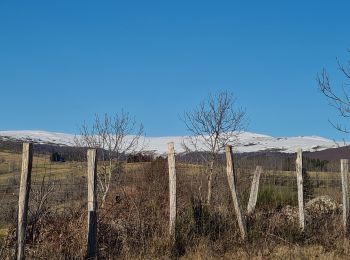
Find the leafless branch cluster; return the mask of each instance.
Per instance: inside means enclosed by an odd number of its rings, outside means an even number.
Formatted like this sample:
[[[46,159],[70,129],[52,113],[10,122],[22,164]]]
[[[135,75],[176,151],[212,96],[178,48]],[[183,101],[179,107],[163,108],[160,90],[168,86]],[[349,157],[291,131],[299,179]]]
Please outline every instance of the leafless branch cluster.
[[[329,100],[329,104],[333,107],[338,111],[340,116],[344,118],[350,118],[350,99],[348,91],[349,91],[348,87],[350,86],[350,60],[345,64],[341,63],[338,58],[337,60],[338,68],[341,72],[348,82],[344,82],[341,87],[341,91],[336,91],[332,85],[330,79],[328,72],[324,68],[317,76],[317,81],[319,89]],[[342,132],[346,133],[350,133],[350,131],[347,127],[343,125],[338,123],[334,123],[333,121],[329,120],[333,127]],[[347,51],[350,52],[350,50]]]
[[[91,127],[84,123],[80,130],[80,136],[76,137],[75,140],[76,144],[81,147],[98,148],[100,151],[99,157],[101,161],[98,168],[98,182],[102,197],[102,207],[109,191],[113,175],[117,175],[121,170],[121,161],[126,155],[141,151],[143,146],[142,142],[143,126],[142,124],[137,124],[136,120],[127,113],[123,111],[119,114],[115,114],[113,117],[106,114],[101,118],[97,114]]]
[[[232,94],[225,91],[226,92],[221,92],[214,95],[210,94],[207,100],[200,103],[199,106],[192,111],[185,112],[183,120],[188,130],[191,134],[188,138],[188,143],[184,142],[184,145],[187,150],[192,150],[209,152],[214,155],[223,149],[228,143],[237,141],[238,135],[244,128],[245,111],[241,108],[235,108],[235,100]]]
[[[214,163],[219,152],[229,143],[237,143],[239,134],[245,128],[245,110],[235,107],[236,100],[234,99],[233,94],[226,91],[213,94],[215,95],[210,94],[207,99],[199,104],[193,111],[185,112],[184,115],[183,120],[190,134],[190,136],[182,143],[186,151],[200,151],[210,153],[210,159],[203,158],[209,163],[208,186],[207,203],[209,204],[211,199],[212,179]]]
[[[30,218],[31,230],[30,235],[34,241],[37,231],[37,226],[39,221],[46,216],[49,212],[48,200],[54,191],[54,184],[46,181],[46,177],[45,175],[42,179],[41,184],[36,187],[32,187],[31,194],[32,192],[32,203],[33,203],[29,211],[30,211]]]

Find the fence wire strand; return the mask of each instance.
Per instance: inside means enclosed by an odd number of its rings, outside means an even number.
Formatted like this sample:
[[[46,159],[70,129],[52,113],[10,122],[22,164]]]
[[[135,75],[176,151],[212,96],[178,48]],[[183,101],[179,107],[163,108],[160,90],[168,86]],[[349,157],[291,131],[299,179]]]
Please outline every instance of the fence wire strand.
[[[110,193],[104,207],[99,210],[99,222],[104,223],[112,223],[119,228],[118,219],[122,218],[131,224],[141,226],[145,229],[145,218],[161,218],[168,219],[169,210],[168,197],[168,170],[165,158],[161,158],[153,162],[139,163],[129,163],[124,165],[122,173],[117,174],[112,180]],[[49,215],[58,215],[66,217],[77,218],[83,214],[86,218],[87,200],[87,161],[63,161],[53,162],[48,154],[40,153],[34,149],[29,206],[29,221],[32,226],[35,221],[40,221]],[[206,203],[208,187],[208,178],[210,171],[209,162],[198,158],[191,158],[178,154],[176,158],[178,217],[183,217],[187,214],[197,214],[198,206]],[[260,180],[256,210],[275,209],[289,205],[297,207],[297,182],[295,170],[285,171],[272,167],[263,169]],[[0,230],[9,231],[16,226],[21,164],[22,157],[20,153],[0,152]],[[340,204],[342,200],[341,179],[339,171],[335,172],[314,172],[306,168],[304,174],[304,185],[305,203],[317,197],[327,195]],[[225,161],[223,159],[213,167],[211,206],[218,211],[233,212],[232,198],[228,185]],[[235,158],[235,174],[238,194],[244,211],[246,210],[254,172],[260,161],[247,162]],[[32,242],[30,246],[37,249],[43,246],[43,241],[35,240],[35,234],[32,234]],[[149,215],[152,207],[159,208],[159,216]],[[166,231],[168,221],[164,221],[158,225],[163,225]],[[107,227],[100,225],[100,232],[105,232]],[[155,205],[146,199],[152,195]],[[142,231],[141,237],[146,237],[146,231]],[[133,234],[139,231],[135,230],[129,231]],[[11,254],[15,254],[13,248]],[[79,211],[80,215],[75,214]]]

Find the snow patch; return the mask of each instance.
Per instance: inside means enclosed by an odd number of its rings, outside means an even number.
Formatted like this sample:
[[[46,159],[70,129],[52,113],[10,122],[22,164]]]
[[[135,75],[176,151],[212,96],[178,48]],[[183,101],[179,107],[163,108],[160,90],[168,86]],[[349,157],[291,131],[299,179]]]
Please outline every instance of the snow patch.
[[[331,140],[317,136],[280,137],[276,137],[248,132],[243,132],[239,134],[239,145],[234,146],[234,150],[241,153],[265,151],[278,151],[286,153],[294,153],[299,147],[303,149],[303,151],[318,151],[343,146],[345,143],[339,144]],[[74,146],[74,141],[75,135],[63,133],[42,131],[22,130],[24,131],[0,131],[0,138],[7,140],[31,141],[36,143],[47,144],[52,144]],[[176,152],[183,152],[182,142],[186,142],[187,136],[169,136],[167,137],[144,137],[145,150],[153,151],[158,154],[162,154],[166,153],[167,143],[174,142]]]

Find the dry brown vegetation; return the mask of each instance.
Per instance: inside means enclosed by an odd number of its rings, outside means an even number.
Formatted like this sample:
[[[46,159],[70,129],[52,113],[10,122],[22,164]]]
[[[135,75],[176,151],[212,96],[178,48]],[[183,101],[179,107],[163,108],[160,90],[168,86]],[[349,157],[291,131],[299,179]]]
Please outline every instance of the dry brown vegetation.
[[[178,214],[176,238],[177,242],[174,247],[170,246],[168,236],[168,170],[166,160],[158,159],[151,163],[125,164],[123,173],[113,181],[113,186],[103,209],[98,209],[98,246],[100,259],[168,259],[172,258],[193,259],[283,259],[347,259],[350,252],[349,240],[344,238],[342,229],[340,212],[320,216],[309,222],[305,233],[300,233],[297,224],[288,220],[282,211],[282,206],[296,204],[296,189],[282,185],[284,180],[273,177],[273,171],[265,174],[273,181],[262,180],[256,212],[249,221],[249,234],[247,242],[241,240],[226,181],[224,168],[217,168],[211,207],[205,206],[206,176],[201,166],[183,163],[177,163],[178,185]],[[54,172],[45,182],[39,182],[45,174],[43,165],[50,163],[42,156],[35,161],[33,172],[34,180],[38,181],[31,193],[31,211],[29,217],[26,254],[28,259],[84,259],[86,243],[86,227],[87,217],[85,197],[86,184],[82,176],[85,171],[84,163],[73,163],[51,164],[50,169],[62,169]],[[14,195],[12,204],[8,205],[1,202],[2,210],[0,253],[0,259],[11,259],[15,253],[16,243],[16,201]],[[51,176],[56,181],[68,180],[76,185],[59,186],[49,195],[39,216],[35,215],[35,189],[50,185]],[[243,205],[246,205],[250,184],[251,169],[239,168],[238,188]],[[339,194],[340,188],[333,187],[331,191],[338,189]],[[316,192],[323,193],[322,187]],[[281,177],[289,173],[281,173]],[[65,194],[73,194],[68,198]]]

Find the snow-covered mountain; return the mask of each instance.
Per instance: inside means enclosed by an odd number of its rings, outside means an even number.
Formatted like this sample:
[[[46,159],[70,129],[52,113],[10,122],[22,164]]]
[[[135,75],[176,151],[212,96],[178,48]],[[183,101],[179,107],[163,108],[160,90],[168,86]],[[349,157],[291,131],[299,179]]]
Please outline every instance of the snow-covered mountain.
[[[239,140],[240,144],[234,147],[235,151],[243,153],[246,152],[273,151],[288,153],[294,153],[299,146],[304,151],[318,151],[345,145],[331,140],[316,136],[281,137],[277,137],[247,132],[242,132],[239,136]],[[43,144],[52,144],[74,146],[74,141],[75,135],[62,133],[26,130],[24,131],[0,131],[0,139],[5,140],[30,141]],[[176,151],[180,152],[184,151],[182,144],[186,140],[186,136],[170,136],[166,137],[145,137],[144,142],[145,150],[153,151],[159,154],[162,154],[166,152],[168,142],[174,142]]]

